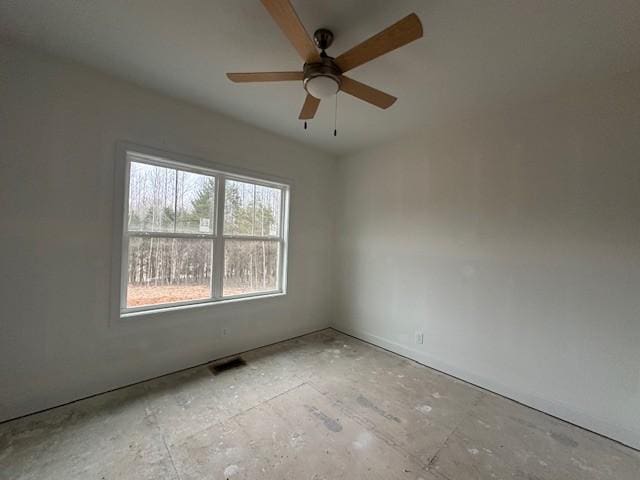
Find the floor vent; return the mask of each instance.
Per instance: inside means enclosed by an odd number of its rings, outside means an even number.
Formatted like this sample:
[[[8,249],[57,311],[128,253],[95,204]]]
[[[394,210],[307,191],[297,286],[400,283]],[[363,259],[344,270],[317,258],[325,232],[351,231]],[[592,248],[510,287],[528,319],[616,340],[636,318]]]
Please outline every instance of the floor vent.
[[[241,368],[248,364],[240,357],[234,357],[236,358],[227,359],[223,360],[218,363],[214,363],[209,366],[209,369],[213,375],[217,375],[229,370]]]

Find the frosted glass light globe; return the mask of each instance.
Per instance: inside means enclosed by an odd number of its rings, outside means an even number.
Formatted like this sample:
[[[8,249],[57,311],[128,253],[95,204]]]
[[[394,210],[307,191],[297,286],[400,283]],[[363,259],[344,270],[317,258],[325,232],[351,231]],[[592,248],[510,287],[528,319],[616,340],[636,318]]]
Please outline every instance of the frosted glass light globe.
[[[339,85],[336,80],[328,76],[321,75],[311,78],[306,82],[305,87],[309,94],[318,99],[325,99],[337,94],[339,89]]]

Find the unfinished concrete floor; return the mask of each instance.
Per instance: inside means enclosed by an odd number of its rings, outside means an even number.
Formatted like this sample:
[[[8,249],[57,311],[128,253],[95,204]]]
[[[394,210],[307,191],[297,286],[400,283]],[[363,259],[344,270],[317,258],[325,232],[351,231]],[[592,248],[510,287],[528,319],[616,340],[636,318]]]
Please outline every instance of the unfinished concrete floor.
[[[137,479],[231,479],[383,479],[464,480],[468,479],[587,480],[593,479],[638,480],[640,476],[640,453],[598,436],[332,330],[327,330],[243,354],[248,365],[213,375],[207,367],[198,367],[0,425],[0,479]]]

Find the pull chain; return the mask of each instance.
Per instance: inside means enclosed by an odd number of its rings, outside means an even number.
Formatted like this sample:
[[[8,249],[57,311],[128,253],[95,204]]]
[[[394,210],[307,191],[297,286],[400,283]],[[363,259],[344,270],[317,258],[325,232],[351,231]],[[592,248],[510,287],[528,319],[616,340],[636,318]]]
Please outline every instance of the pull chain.
[[[304,121],[304,129],[307,130],[307,121]]]
[[[334,129],[333,136],[336,137],[337,135],[337,121],[338,101],[338,93],[336,93],[335,97],[335,101],[334,120]]]

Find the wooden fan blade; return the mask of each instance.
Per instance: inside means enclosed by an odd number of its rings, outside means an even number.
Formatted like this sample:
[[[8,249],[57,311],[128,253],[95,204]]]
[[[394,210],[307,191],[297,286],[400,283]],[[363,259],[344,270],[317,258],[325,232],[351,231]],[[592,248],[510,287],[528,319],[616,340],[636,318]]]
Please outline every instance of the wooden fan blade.
[[[389,52],[407,44],[423,36],[423,31],[421,22],[416,14],[413,13],[337,57],[335,61],[341,70],[345,72],[374,59]]]
[[[318,61],[319,57],[317,50],[312,40],[306,31],[289,0],[262,0],[262,3],[302,58],[305,62]]]
[[[341,90],[357,98],[374,105],[382,109],[388,109],[397,99],[397,98],[374,88],[345,76],[341,76]]]
[[[314,118],[320,102],[320,100],[316,98],[309,94],[307,94],[306,98],[299,116],[299,119],[306,120]]]
[[[252,72],[250,73],[226,73],[227,77],[233,82],[237,83],[258,82],[289,81],[303,81],[303,72]]]

